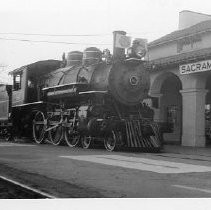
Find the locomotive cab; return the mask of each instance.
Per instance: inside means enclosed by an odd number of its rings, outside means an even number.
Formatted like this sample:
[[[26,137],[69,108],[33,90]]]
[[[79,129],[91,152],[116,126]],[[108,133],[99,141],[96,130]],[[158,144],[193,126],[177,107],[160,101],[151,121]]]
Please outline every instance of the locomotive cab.
[[[24,104],[31,103],[35,102],[40,100],[40,96],[39,91],[37,86],[37,82],[38,78],[30,72],[29,72],[27,67],[23,67],[14,72],[12,72],[13,78],[13,86],[12,90],[13,94],[12,101],[12,105],[13,107],[18,106],[20,106]]]
[[[26,68],[21,68],[14,71],[11,73],[13,77],[13,81],[12,94],[13,95],[12,100],[12,106],[21,105],[19,104],[24,104],[26,101],[26,72]]]
[[[18,70],[11,73],[13,77],[13,84],[12,89],[13,95],[12,102],[12,106],[16,106],[23,105],[23,104],[36,101],[37,98],[35,93],[35,88],[31,88],[32,87],[32,83],[28,77],[28,74],[27,69],[25,66],[24,68],[18,69]],[[33,89],[33,93],[32,90]]]
[[[13,127],[12,135],[19,136],[31,136],[32,122],[33,117],[35,110],[38,110],[43,103],[42,98],[41,91],[42,87],[42,82],[45,78],[42,76],[49,72],[56,69],[60,66],[60,61],[52,60],[47,61],[41,61],[16,69],[10,73],[13,77],[12,96],[12,100],[10,108],[11,110],[11,114],[10,119],[12,123]]]
[[[44,75],[60,67],[61,62],[56,60],[49,60],[45,61],[41,61],[16,69],[10,73],[13,77],[13,93],[12,106],[17,106],[40,101],[42,97],[41,94],[41,90],[44,83],[45,78]]]

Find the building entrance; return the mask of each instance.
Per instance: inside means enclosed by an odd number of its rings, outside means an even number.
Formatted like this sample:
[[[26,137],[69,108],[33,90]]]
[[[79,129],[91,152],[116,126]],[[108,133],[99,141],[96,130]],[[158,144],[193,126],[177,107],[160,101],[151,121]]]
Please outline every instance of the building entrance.
[[[170,74],[163,82],[160,91],[162,95],[160,103],[161,112],[163,116],[164,122],[170,123],[173,124],[173,133],[168,133],[164,134],[164,141],[167,143],[177,144],[181,144],[182,124],[182,97],[180,93],[181,88],[182,90],[182,85],[180,80],[176,75],[172,74]]]
[[[205,87],[207,91],[208,91],[206,95],[205,108],[205,133],[206,141],[206,145],[211,145],[211,82],[208,81],[211,81],[211,74],[207,79],[206,83],[206,87]]]
[[[159,74],[153,79],[151,86],[150,93],[151,97],[157,97],[159,102],[158,107],[154,107],[155,115],[154,120],[160,122],[162,122],[173,125],[173,132],[171,133],[164,133],[163,137],[164,143],[169,144],[181,144],[182,130],[182,97],[180,92],[182,89],[182,83],[179,77],[175,74],[171,72],[167,72]]]

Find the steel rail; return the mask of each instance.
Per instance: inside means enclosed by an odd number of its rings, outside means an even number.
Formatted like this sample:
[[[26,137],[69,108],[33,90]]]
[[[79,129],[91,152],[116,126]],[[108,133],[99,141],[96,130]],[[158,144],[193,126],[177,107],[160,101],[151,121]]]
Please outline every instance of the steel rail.
[[[26,185],[17,181],[11,179],[4,176],[1,176],[0,174],[0,179],[4,180],[5,181],[10,183],[11,184],[18,186],[18,187],[28,191],[34,193],[38,195],[40,195],[45,198],[53,199],[58,198],[54,196],[47,193],[41,191],[32,187]]]

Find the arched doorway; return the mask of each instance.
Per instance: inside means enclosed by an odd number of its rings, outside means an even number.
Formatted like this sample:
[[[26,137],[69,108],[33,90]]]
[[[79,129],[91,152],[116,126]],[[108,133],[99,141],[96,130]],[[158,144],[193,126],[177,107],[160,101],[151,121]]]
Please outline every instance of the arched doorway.
[[[206,141],[206,145],[211,145],[211,81],[210,83],[211,79],[211,75],[209,75],[206,80],[206,83],[205,88],[207,91],[205,102],[205,131]]]
[[[178,76],[170,72],[166,72],[158,76],[154,81],[151,87],[151,93],[155,92],[159,93],[159,113],[157,117],[161,122],[165,122],[172,123],[173,125],[173,133],[164,133],[164,142],[168,144],[181,144],[182,126],[182,97],[180,91],[181,89],[182,91],[182,84]]]

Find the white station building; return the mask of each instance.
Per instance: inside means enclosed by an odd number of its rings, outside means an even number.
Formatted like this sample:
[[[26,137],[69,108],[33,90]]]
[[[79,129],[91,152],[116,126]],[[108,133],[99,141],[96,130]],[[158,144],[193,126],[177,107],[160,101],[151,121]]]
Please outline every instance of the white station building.
[[[178,144],[183,146],[204,147],[211,144],[211,140],[207,136],[209,133],[209,123],[211,119],[210,115],[211,107],[211,15],[203,14],[185,10],[179,13],[179,25],[178,30],[164,36],[148,44],[148,49],[150,64],[150,78],[151,80],[150,95],[157,98],[157,105],[153,106],[155,113],[154,120],[173,123],[174,130],[173,133],[164,134],[164,141],[169,144]]]

